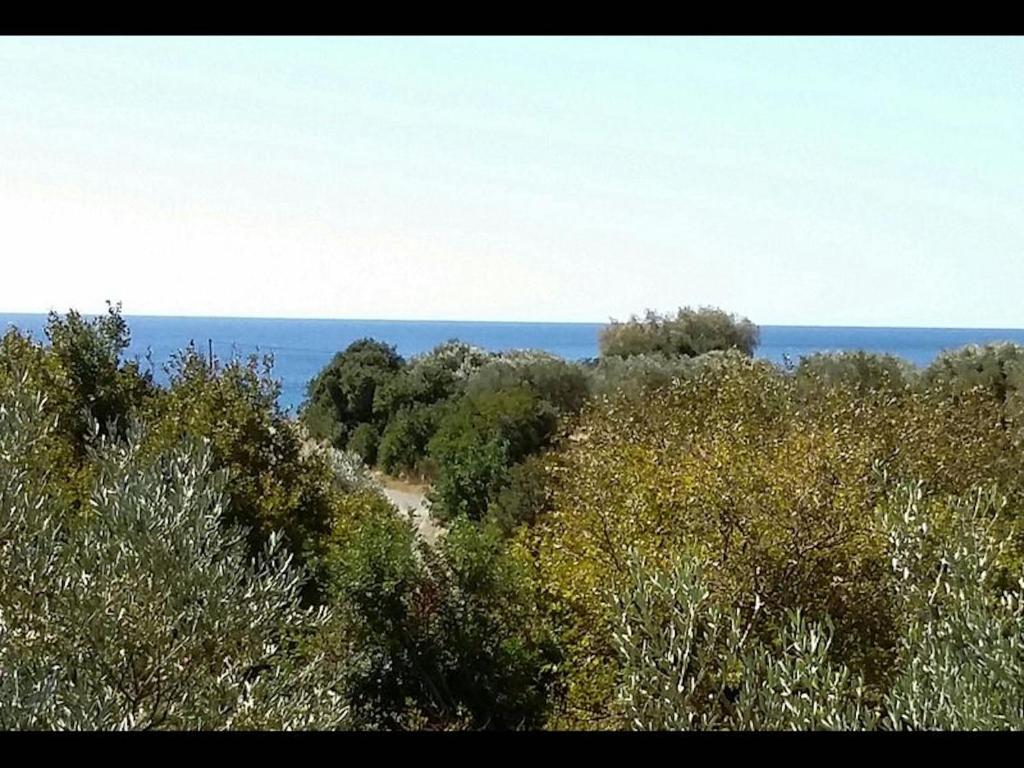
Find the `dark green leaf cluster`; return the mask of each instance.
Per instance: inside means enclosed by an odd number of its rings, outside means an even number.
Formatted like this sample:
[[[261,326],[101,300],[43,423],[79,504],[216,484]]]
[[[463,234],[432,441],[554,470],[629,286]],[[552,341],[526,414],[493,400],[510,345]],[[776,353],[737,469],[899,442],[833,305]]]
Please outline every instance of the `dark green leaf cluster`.
[[[436,551],[417,540],[411,526],[388,509],[365,514],[358,525],[338,543],[332,562],[332,601],[343,609],[350,640],[351,668],[345,688],[357,725],[372,728],[533,728],[544,722],[556,683],[557,648],[542,621],[527,573],[507,552],[502,538],[463,519],[452,526]]]

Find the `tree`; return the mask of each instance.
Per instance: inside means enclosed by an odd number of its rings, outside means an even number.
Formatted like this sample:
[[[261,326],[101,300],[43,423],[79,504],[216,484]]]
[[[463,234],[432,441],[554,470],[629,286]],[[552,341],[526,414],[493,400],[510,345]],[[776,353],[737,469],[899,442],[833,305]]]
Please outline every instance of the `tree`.
[[[922,378],[928,387],[949,392],[957,396],[976,388],[985,392],[1001,405],[1003,424],[1012,429],[1017,440],[1024,436],[1024,356],[1024,346],[1010,343],[998,343],[983,345],[972,345],[940,354],[922,373]]]
[[[358,425],[352,433],[348,442],[349,450],[360,456],[367,465],[372,465],[376,462],[380,438],[380,434],[374,424],[364,422]]]
[[[510,468],[507,478],[507,484],[492,497],[487,510],[486,519],[507,535],[521,525],[531,526],[548,506],[549,502],[546,463],[543,455],[532,455]]]
[[[860,392],[884,391],[896,394],[909,392],[917,383],[918,372],[913,365],[896,356],[876,354],[860,351],[839,353],[818,353],[802,357],[795,371],[795,376],[801,387],[810,388],[817,386],[835,386],[841,384],[851,385]]]
[[[612,634],[622,667],[619,677],[617,711],[625,726],[642,730],[741,729],[766,730],[1019,730],[1024,724],[1020,693],[1024,686],[1024,583],[1013,557],[1013,536],[999,525],[1005,499],[991,491],[929,501],[919,484],[900,484],[874,512],[886,532],[896,604],[901,616],[895,674],[881,690],[873,690],[834,652],[838,636],[828,614],[815,623],[799,610],[787,611],[761,636],[751,632],[752,617],[718,599],[705,561],[682,557],[663,568],[632,552],[614,593],[615,621]]]
[[[1008,501],[992,489],[947,499],[928,499],[920,486],[903,486],[883,510],[890,536],[897,595],[907,618],[899,645],[899,674],[885,695],[883,727],[898,730],[991,730],[1024,728],[1024,707],[1020,696],[1024,686],[1024,579],[1021,575],[1018,545],[1001,512]]]
[[[331,471],[322,455],[304,450],[300,429],[283,414],[277,403],[280,384],[272,378],[270,358],[215,362],[213,368],[193,347],[176,356],[169,367],[170,381],[168,389],[148,403],[141,417],[148,425],[144,448],[150,456],[159,455],[185,438],[208,440],[215,469],[229,471],[225,489],[231,501],[225,513],[226,522],[246,528],[252,555],[262,550],[272,531],[284,534],[286,545],[301,563],[311,566],[323,553],[323,541],[331,529],[336,493],[332,491]]]
[[[466,394],[472,396],[490,392],[523,388],[529,390],[540,400],[546,403],[560,416],[569,416],[579,413],[588,396],[588,382],[586,373],[580,365],[568,362],[544,353],[521,353],[515,354],[506,354],[483,366],[470,377],[466,386]]]
[[[560,618],[568,661],[569,707],[576,713],[595,712],[591,720],[567,722],[570,726],[593,725],[609,710],[619,668],[608,642],[612,618],[606,597],[624,572],[628,547],[666,568],[672,558],[699,558],[708,563],[707,579],[723,606],[749,609],[756,596],[763,606],[754,633],[761,636],[796,609],[810,622],[832,621],[835,631],[831,653],[878,690],[895,672],[900,617],[886,549],[887,534],[873,511],[895,481],[922,481],[930,496],[963,494],[984,483],[998,482],[1009,496],[1021,501],[1020,451],[998,422],[998,404],[976,390],[953,398],[943,392],[917,392],[896,398],[884,392],[869,398],[848,383],[820,389],[810,398],[773,365],[732,354],[639,400],[623,396],[596,401],[584,410],[576,439],[563,442],[550,458],[548,504],[533,526],[515,535],[536,555],[538,573]],[[1004,513],[1012,518],[1020,507],[1011,505]]]
[[[397,412],[389,421],[382,435],[378,449],[377,458],[381,468],[392,475],[415,473],[424,474],[426,470],[424,463],[427,447],[446,411],[446,403],[438,403],[433,405],[405,408]]]
[[[464,514],[475,520],[481,519],[486,511],[489,500],[506,484],[510,467],[543,447],[554,435],[557,424],[557,414],[528,389],[522,386],[464,397],[447,413],[428,446],[428,454],[437,467],[437,477],[432,494],[432,511],[445,520]]]
[[[601,332],[599,339],[601,357],[627,357],[633,355],[656,353],[693,357],[711,351],[736,349],[746,355],[752,355],[759,342],[759,329],[746,318],[740,318],[716,308],[704,307],[696,310],[687,307],[679,309],[675,315],[661,314],[649,309],[642,318],[632,315],[628,321],[622,322],[613,319]]]
[[[366,337],[354,342],[341,352],[309,383],[308,400],[302,412],[302,418],[314,437],[331,440],[336,447],[343,447],[357,425],[374,421],[373,407],[376,391],[397,376],[404,366],[404,361],[391,346]]]
[[[437,404],[461,395],[467,382],[492,356],[483,350],[456,339],[452,339],[433,348],[430,352],[413,358],[400,374],[382,386],[375,395],[374,411],[378,419],[388,421],[396,417],[399,412]]]
[[[533,595],[536,589],[523,562],[506,552],[500,536],[465,521],[455,522],[436,551],[416,538],[412,525],[386,506],[364,510],[336,536],[332,557],[332,598],[344,616],[352,662],[345,689],[352,704],[354,722],[361,727],[454,729],[465,728],[532,728],[543,723],[555,694],[558,654]]]
[[[264,557],[251,564],[241,531],[221,524],[225,502],[223,473],[215,472],[209,451],[196,444],[178,446],[153,460],[142,455],[138,435],[128,432],[123,441],[99,440],[93,453],[96,481],[85,515],[64,507],[32,468],[40,458],[34,447],[53,427],[37,391],[0,392],[0,624],[0,727],[7,729],[110,729],[327,728],[345,724],[346,708],[338,695],[342,666],[318,650],[318,636],[329,628],[329,614],[300,607],[299,592],[303,579],[272,536]]]
[[[130,331],[120,311],[120,304],[113,305],[108,302],[107,315],[87,319],[72,309],[63,317],[51,311],[44,330],[50,345],[44,347],[13,329],[6,334],[0,347],[0,382],[11,387],[13,370],[28,377],[47,395],[48,411],[60,417],[59,429],[73,444],[80,457],[93,439],[112,433],[121,434],[136,409],[157,392],[150,373],[143,373],[137,361],[124,361],[121,357],[130,344]]]

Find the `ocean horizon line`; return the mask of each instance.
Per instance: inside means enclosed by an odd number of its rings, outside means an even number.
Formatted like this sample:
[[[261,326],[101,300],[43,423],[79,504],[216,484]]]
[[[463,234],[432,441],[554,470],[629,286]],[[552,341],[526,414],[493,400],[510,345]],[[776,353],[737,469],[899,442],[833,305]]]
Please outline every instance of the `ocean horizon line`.
[[[391,324],[475,325],[588,326],[608,325],[612,320],[581,321],[563,320],[496,320],[392,318],[322,317],[295,317],[240,315],[170,315],[121,312],[124,319],[208,321],[258,321],[324,323]],[[870,325],[860,324],[848,325],[829,323],[820,324],[800,323],[759,323],[752,320],[760,328],[797,329],[836,329],[880,331],[891,330],[949,331],[1022,332],[1024,327],[995,326],[921,325]],[[49,311],[26,312],[0,311],[0,318],[40,318],[48,316]],[[104,312],[81,312],[83,317],[101,317]]]

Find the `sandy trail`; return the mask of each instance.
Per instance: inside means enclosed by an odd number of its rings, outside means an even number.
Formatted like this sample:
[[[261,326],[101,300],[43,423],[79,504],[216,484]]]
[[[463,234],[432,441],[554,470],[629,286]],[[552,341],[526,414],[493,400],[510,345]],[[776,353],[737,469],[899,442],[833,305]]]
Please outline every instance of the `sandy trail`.
[[[414,524],[418,532],[428,543],[433,544],[437,538],[439,530],[430,518],[427,508],[425,495],[426,487],[417,486],[385,477],[379,477],[384,492],[394,506],[404,513],[411,512]]]

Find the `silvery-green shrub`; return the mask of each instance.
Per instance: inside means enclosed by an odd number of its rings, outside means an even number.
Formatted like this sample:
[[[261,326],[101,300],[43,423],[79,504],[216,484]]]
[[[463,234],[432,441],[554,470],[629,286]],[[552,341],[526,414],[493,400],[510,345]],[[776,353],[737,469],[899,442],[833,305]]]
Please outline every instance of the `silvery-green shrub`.
[[[906,611],[907,623],[901,639],[900,673],[884,699],[886,729],[992,730],[1024,728],[1024,577],[1005,585],[1004,557],[1013,549],[1013,533],[999,528],[1002,501],[992,494],[981,493],[941,505],[927,503],[919,488],[911,488],[887,511],[898,593]],[[938,534],[934,531],[939,523],[946,529]]]
[[[832,625],[811,623],[798,611],[788,612],[778,629],[776,643],[766,643],[751,636],[749,616],[761,609],[756,600],[750,610],[726,609],[716,603],[704,577],[702,564],[695,560],[679,560],[669,569],[659,569],[634,556],[629,565],[629,577],[615,598],[618,620],[613,637],[623,665],[620,687],[620,705],[627,727],[640,730],[696,730],[719,729],[792,730],[857,729],[874,719],[865,702],[863,680],[829,658]]]
[[[799,611],[788,611],[773,634],[755,638],[744,631],[743,612],[715,604],[698,560],[680,561],[670,568],[657,568],[634,556],[629,565],[629,576],[614,595],[618,618],[612,635],[620,658],[620,705],[627,727],[642,729],[856,730],[878,728],[904,730],[991,730],[1024,728],[1024,581],[1013,567],[1013,532],[1004,528],[1000,498],[980,492],[969,498],[926,501],[920,486],[902,486],[880,510],[888,535],[896,596],[903,618],[895,676],[881,695],[868,695],[862,678],[829,654],[836,634],[830,621],[810,622]]]
[[[693,560],[679,560],[669,569],[652,568],[641,556],[633,555],[628,565],[628,577],[614,595],[617,622],[613,632],[613,641],[622,662],[622,677],[619,694],[621,713],[628,727],[638,730],[687,730],[715,728],[725,724],[728,681],[728,660],[737,658],[745,638],[744,624],[738,612],[724,610],[714,601],[699,564]]]
[[[122,442],[100,441],[90,460],[96,464],[95,485],[85,510],[70,510],[48,491],[47,467],[33,466],[34,450],[55,426],[45,415],[43,398],[24,388],[0,394],[0,729],[110,729],[331,728],[345,725],[346,709],[337,692],[342,663],[321,651],[331,618],[327,611],[302,608],[298,597],[303,578],[273,536],[264,559],[249,561],[242,531],[223,527],[224,475],[212,470],[210,452],[202,445],[183,445],[153,460],[142,458],[135,433]]]
[[[777,644],[751,643],[741,652],[738,666],[742,671],[742,679],[730,717],[732,727],[747,730],[859,730],[873,725],[878,719],[867,698],[863,679],[843,664],[835,662],[829,655],[834,636],[832,621],[810,622],[799,610],[788,612],[778,631]]]

